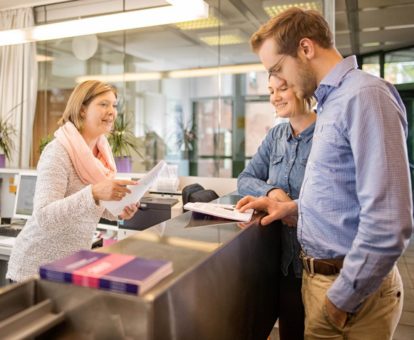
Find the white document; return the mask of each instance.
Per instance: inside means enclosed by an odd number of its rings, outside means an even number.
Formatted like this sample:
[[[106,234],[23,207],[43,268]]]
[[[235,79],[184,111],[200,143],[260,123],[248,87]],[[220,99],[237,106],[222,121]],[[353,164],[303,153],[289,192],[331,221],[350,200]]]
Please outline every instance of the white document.
[[[128,194],[119,201],[100,201],[101,205],[109,211],[115,216],[117,216],[122,213],[123,209],[128,205],[137,203],[155,182],[161,172],[167,164],[165,161],[160,161],[157,165],[146,174],[146,176],[139,180],[137,185],[132,185],[127,187],[132,191]]]
[[[236,221],[245,222],[250,221],[254,211],[252,208],[243,213],[236,209],[234,205],[229,204],[207,203],[203,203],[199,202],[193,203],[190,202],[184,205],[184,209],[196,212],[214,216]]]

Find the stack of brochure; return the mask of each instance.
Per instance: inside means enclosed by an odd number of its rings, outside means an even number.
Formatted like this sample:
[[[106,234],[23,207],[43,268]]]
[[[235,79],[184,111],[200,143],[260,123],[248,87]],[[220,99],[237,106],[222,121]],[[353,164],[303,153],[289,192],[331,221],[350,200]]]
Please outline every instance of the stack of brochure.
[[[190,202],[184,205],[184,209],[196,212],[231,220],[243,222],[247,222],[250,221],[254,211],[252,208],[244,212],[241,212],[234,207],[236,206],[229,204],[207,203],[198,202],[192,203]]]
[[[70,283],[81,286],[102,289],[112,291],[139,295],[144,293],[165,277],[172,273],[173,270],[171,261],[159,260],[152,260],[123,254],[107,253],[100,253],[87,250],[82,250],[74,254],[40,267],[40,274],[41,278],[53,281]]]

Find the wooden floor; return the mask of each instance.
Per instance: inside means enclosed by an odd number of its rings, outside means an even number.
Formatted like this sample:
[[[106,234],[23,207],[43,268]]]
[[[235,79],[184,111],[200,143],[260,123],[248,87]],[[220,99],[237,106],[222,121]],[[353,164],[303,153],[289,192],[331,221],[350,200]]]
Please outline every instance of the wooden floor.
[[[403,312],[398,326],[393,338],[393,340],[414,340],[414,236],[412,236],[410,244],[406,251],[398,262],[398,266],[404,286],[404,299]],[[274,327],[269,337],[269,340],[279,340],[278,329]]]

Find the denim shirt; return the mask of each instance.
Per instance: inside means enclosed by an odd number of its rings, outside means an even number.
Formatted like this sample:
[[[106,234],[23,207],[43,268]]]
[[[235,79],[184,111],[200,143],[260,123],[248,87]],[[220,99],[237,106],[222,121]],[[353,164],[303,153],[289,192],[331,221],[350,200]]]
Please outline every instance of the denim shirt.
[[[299,135],[295,137],[292,133],[291,127],[289,123],[282,123],[271,129],[262,143],[257,152],[238,178],[238,192],[242,195],[266,196],[269,191],[276,188],[282,189],[293,199],[298,199],[304,175],[307,160],[310,152],[315,124],[312,124]],[[300,245],[297,239],[297,228],[284,226],[282,228],[282,259],[281,268],[284,275],[287,275],[289,265],[292,264],[295,276],[299,278],[302,274],[302,265],[299,259]]]

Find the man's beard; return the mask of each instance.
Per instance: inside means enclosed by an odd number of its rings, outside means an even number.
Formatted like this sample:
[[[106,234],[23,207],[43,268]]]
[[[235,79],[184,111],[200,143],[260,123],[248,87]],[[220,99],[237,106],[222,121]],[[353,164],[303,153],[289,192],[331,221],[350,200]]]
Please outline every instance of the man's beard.
[[[314,94],[315,89],[316,91],[317,85],[316,78],[312,69],[298,58],[298,64],[297,62],[298,70],[297,74],[298,84],[295,89],[296,95],[299,99],[310,99]]]

